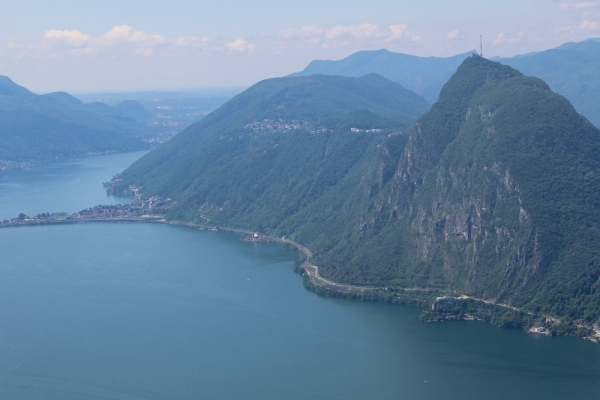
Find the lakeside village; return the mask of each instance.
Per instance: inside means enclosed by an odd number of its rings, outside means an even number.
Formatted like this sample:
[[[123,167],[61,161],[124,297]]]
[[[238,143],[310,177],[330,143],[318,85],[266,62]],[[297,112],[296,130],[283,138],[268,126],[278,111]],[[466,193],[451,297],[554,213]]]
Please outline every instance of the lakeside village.
[[[501,327],[524,328],[532,333],[550,336],[577,336],[600,344],[600,328],[597,324],[588,322],[581,319],[576,320],[532,313],[506,305],[462,295],[456,297],[449,295],[433,298],[435,291],[413,289],[369,288],[352,287],[362,293],[373,293],[372,301],[400,300],[406,297],[402,303],[424,307],[420,319],[425,322],[468,321],[485,321]],[[165,221],[164,213],[175,204],[170,198],[164,199],[154,196],[143,200],[135,187],[129,189],[133,196],[132,202],[110,205],[99,205],[72,214],[64,213],[43,213],[32,216],[21,213],[17,218],[0,220],[0,228],[43,225],[94,222],[127,222],[157,222],[198,227],[199,225],[179,221]],[[200,229],[220,230],[221,229],[245,234],[244,240],[259,241],[272,239],[286,243],[285,237],[280,239],[241,229],[201,226]],[[330,296],[347,286],[327,281],[328,285],[315,282],[317,287],[333,289],[322,294]],[[350,295],[352,290],[346,290]]]
[[[31,225],[39,225],[65,223],[71,223],[91,221],[143,221],[162,220],[166,210],[170,208],[173,204],[170,198],[163,200],[155,196],[144,200],[137,195],[132,202],[112,205],[100,205],[71,214],[65,213],[44,213],[31,216],[21,213],[18,217],[8,220],[0,220],[0,227],[11,227]]]

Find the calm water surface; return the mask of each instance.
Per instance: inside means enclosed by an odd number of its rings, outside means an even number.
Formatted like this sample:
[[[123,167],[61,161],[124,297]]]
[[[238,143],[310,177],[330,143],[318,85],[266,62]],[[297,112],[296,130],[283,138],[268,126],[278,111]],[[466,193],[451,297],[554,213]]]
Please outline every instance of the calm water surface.
[[[117,173],[121,172],[133,162],[142,156],[145,152],[125,153],[73,158],[52,163],[30,169],[10,170],[2,172],[4,176],[0,181],[0,219],[8,219],[15,218],[21,213],[32,215],[48,212],[76,212],[88,207],[100,204],[114,204],[128,200],[107,195],[101,183],[108,181]]]
[[[389,399],[531,399],[598,398],[600,387],[600,346],[579,339],[538,337],[519,330],[499,329],[482,322],[426,324],[418,321],[419,310],[407,307],[321,298],[305,290],[291,268],[297,254],[276,244],[243,242],[235,235],[162,225],[124,223],[92,223],[84,224],[0,229],[0,399]],[[76,199],[80,194],[75,186],[69,195]]]

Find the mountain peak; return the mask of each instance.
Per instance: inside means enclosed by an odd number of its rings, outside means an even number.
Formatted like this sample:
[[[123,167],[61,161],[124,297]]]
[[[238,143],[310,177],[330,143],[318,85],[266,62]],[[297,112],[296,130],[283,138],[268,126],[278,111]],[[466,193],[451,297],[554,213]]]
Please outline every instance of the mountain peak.
[[[24,87],[17,84],[13,82],[10,78],[6,76],[0,75],[0,95],[9,96],[14,96],[26,100],[31,100],[37,96],[35,93],[33,93]]]

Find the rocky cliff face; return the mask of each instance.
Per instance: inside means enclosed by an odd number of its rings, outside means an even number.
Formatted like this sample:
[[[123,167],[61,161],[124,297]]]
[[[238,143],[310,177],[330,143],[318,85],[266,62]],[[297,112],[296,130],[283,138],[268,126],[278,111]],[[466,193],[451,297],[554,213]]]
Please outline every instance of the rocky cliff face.
[[[413,125],[392,176],[386,183],[383,172],[393,162],[388,145],[384,144],[370,176],[371,186],[378,188],[370,209],[346,236],[344,244],[333,248],[323,258],[323,273],[335,278],[364,283],[433,288],[474,295],[495,301],[549,310],[561,306],[563,312],[579,313],[581,308],[572,293],[584,293],[588,307],[597,307],[599,299],[595,291],[598,284],[599,261],[595,250],[581,249],[580,238],[595,237],[599,222],[600,186],[594,179],[600,170],[600,133],[562,97],[550,91],[547,85],[538,79],[523,77],[517,70],[473,56],[466,60],[442,91],[439,102]],[[335,260],[344,260],[344,267]]]

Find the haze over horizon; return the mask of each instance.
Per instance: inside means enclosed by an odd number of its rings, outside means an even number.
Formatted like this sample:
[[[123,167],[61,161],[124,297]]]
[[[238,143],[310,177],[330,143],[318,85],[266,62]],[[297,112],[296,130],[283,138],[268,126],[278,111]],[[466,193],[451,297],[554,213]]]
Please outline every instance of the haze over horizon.
[[[484,36],[484,56],[511,56],[555,47],[569,41],[579,41],[600,36],[600,1],[556,0],[514,0],[485,4],[473,1],[448,1],[441,5],[433,1],[376,1],[367,3],[355,0],[306,1],[301,4],[271,1],[256,2],[225,0],[218,3],[203,1],[176,0],[167,4],[156,1],[130,1],[125,4],[111,0],[100,3],[61,0],[48,4],[39,0],[11,1],[4,5],[0,21],[0,73],[38,93],[61,90],[78,93],[89,92],[161,90],[186,90],[221,87],[244,87],[266,78],[286,75],[301,70],[313,59],[341,59],[357,51],[382,49],[421,56],[450,56],[479,48],[479,34]]]

